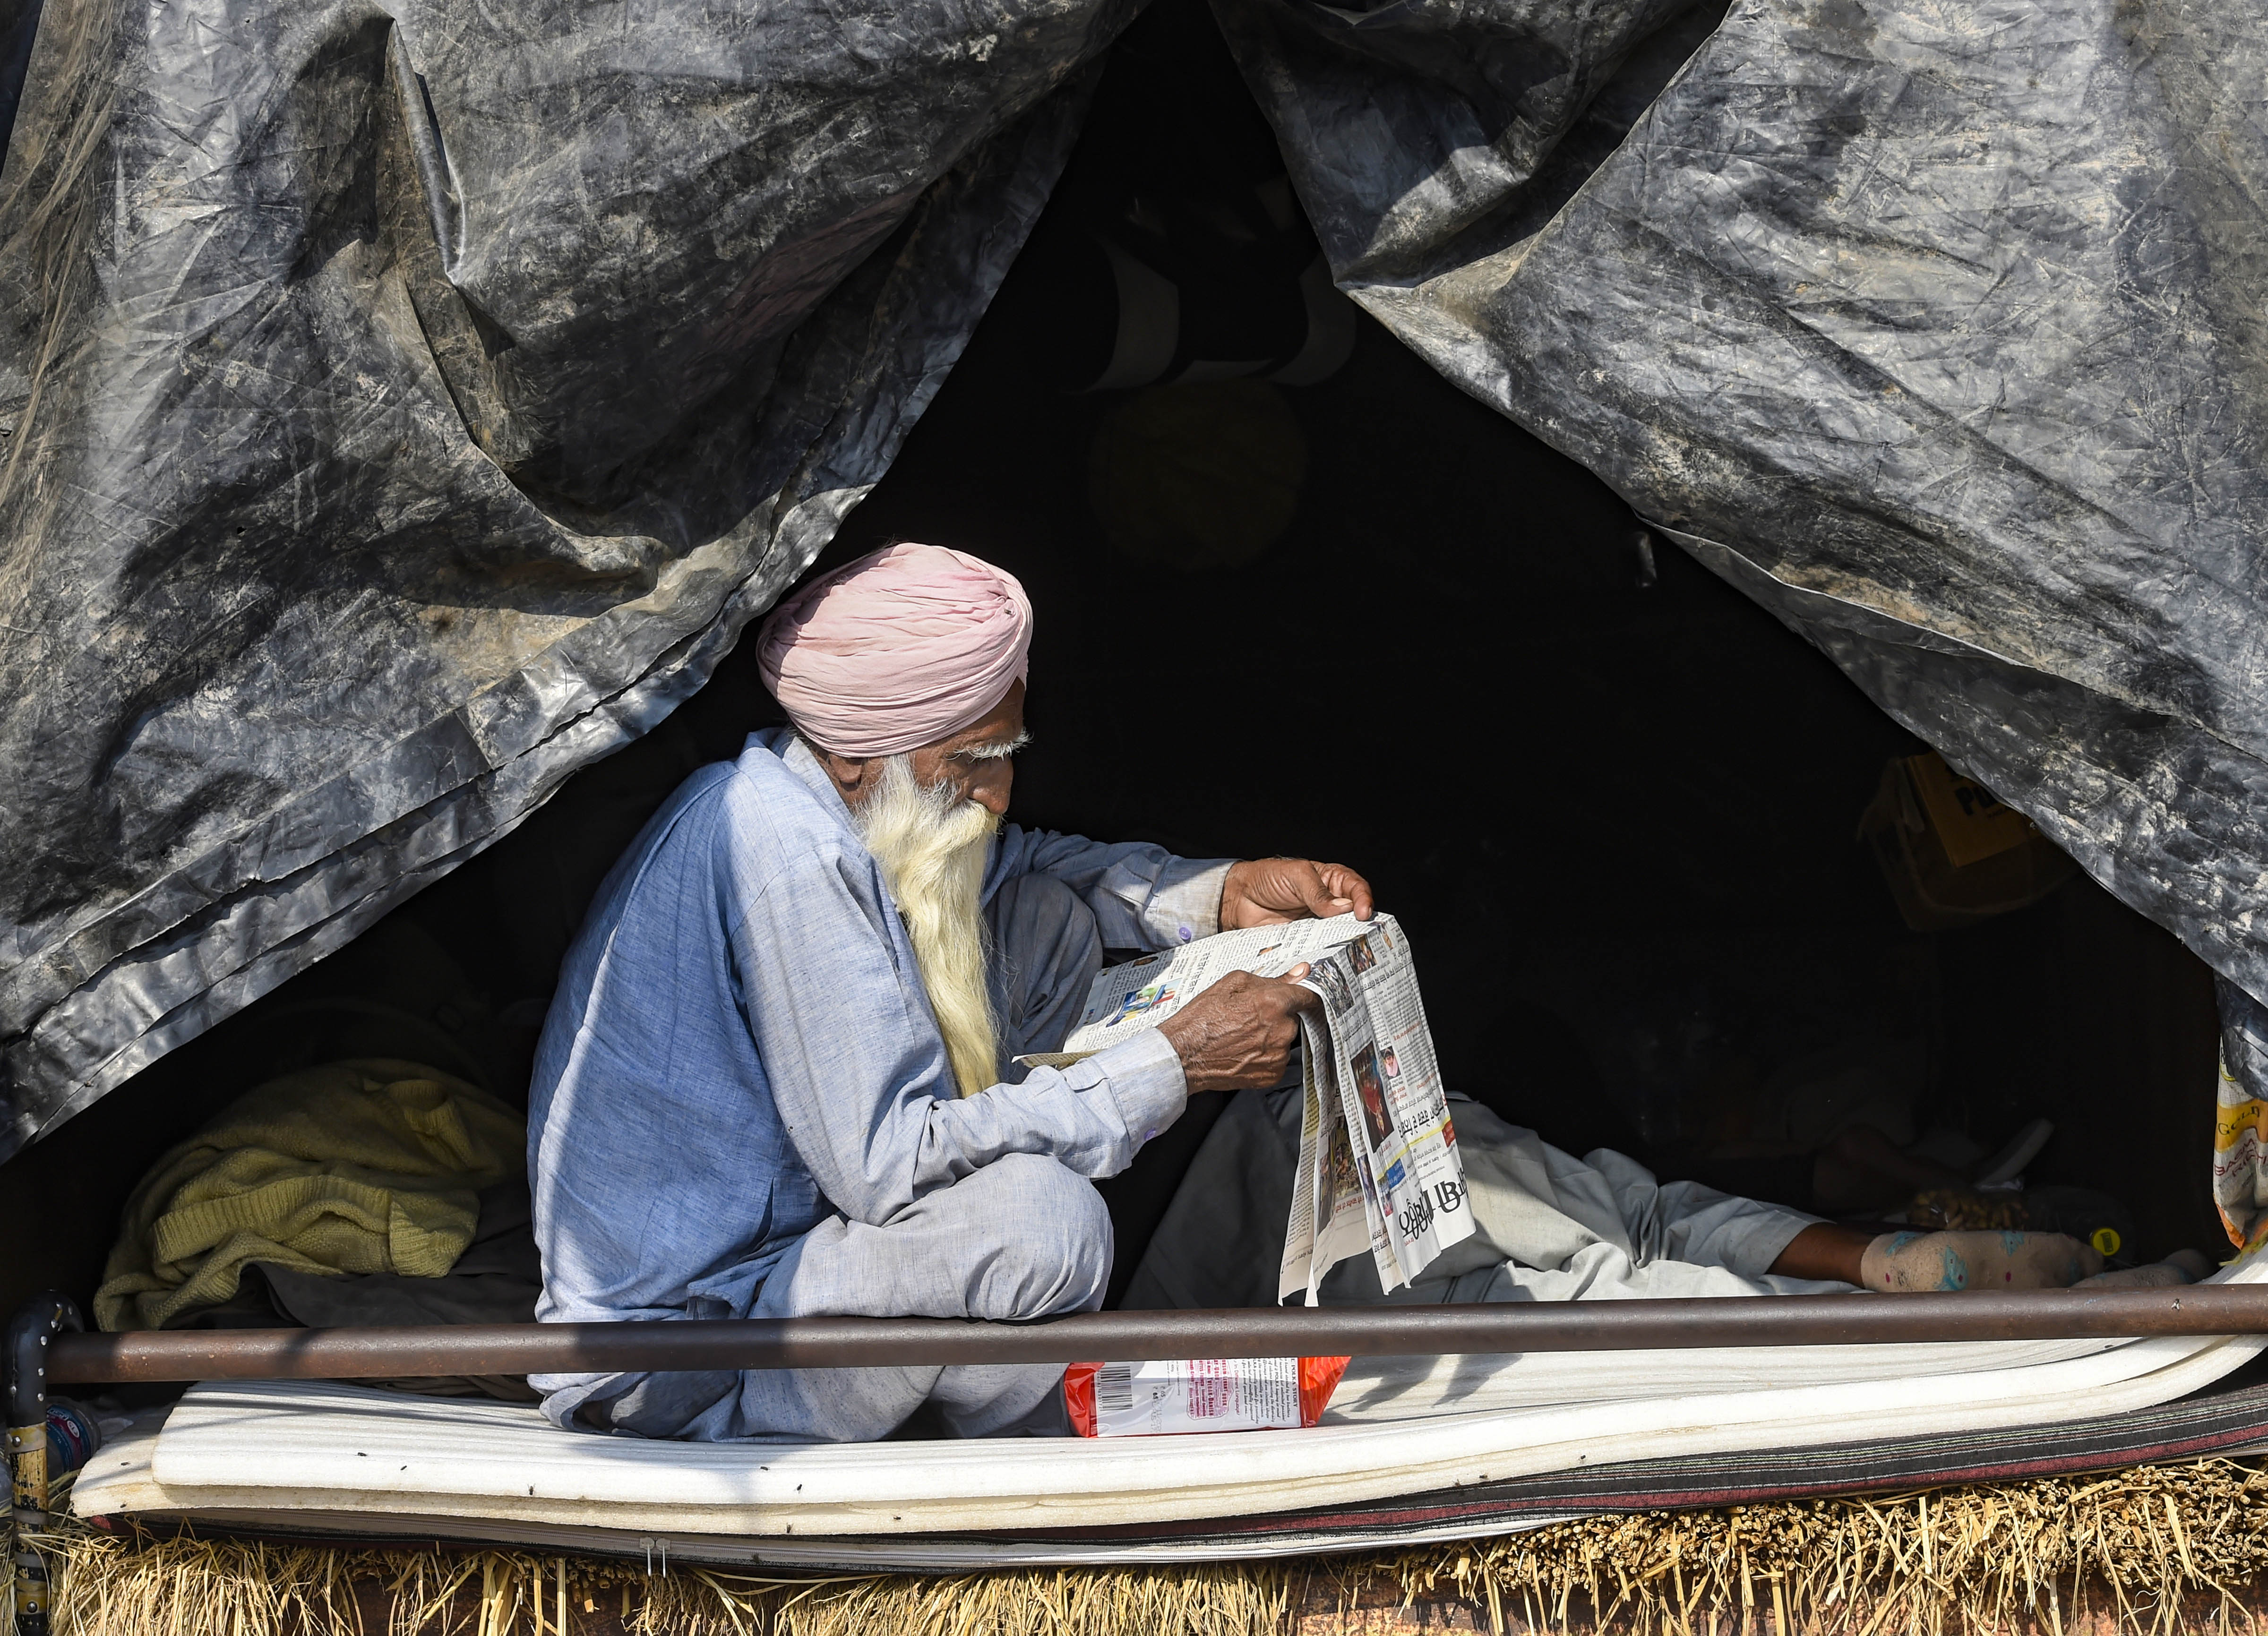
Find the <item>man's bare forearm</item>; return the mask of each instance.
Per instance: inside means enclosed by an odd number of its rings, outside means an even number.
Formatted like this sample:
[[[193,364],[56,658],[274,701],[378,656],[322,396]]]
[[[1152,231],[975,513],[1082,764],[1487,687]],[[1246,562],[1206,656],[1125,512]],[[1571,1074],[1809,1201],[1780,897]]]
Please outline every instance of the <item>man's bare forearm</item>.
[[[1803,1228],[1786,1246],[1768,1270],[1773,1275],[1822,1281],[1835,1280],[1864,1286],[1860,1259],[1874,1234],[1834,1223],[1815,1223]]]

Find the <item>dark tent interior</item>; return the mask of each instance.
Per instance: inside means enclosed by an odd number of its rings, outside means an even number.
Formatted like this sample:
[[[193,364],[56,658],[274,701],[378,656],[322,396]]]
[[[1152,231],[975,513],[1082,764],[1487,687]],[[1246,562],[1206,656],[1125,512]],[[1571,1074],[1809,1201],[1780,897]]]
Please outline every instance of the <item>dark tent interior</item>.
[[[1020,575],[1036,607],[1028,750],[1018,761],[1017,820],[1205,857],[1289,852],[1359,867],[1412,935],[1448,1084],[1562,1146],[1675,1153],[1736,1142],[1772,1095],[1855,1068],[1903,1097],[1910,1131],[1952,1131],[1989,1151],[2038,1115],[2058,1126],[2029,1182],[2110,1194],[2126,1212],[2128,1259],[2220,1242],[2206,1176],[2217,1024],[2208,969],[2172,938],[2076,873],[2029,904],[1945,930],[1911,930],[1858,828],[1890,761],[1926,751],[1798,635],[1638,523],[1603,483],[1453,387],[1340,297],[1352,348],[1324,378],[1297,385],[1311,320],[1297,278],[1314,254],[1289,206],[1275,144],[1201,4],[1160,0],[1114,48],[1069,173],[972,343],[881,485],[854,512],[819,570],[902,537],[976,551]],[[0,1168],[7,1302],[50,1285],[87,1301],[129,1190],[153,1160],[223,1104],[270,1074],[328,1057],[387,1054],[430,1060],[519,1098],[558,961],[601,874],[683,776],[777,716],[744,642],[705,689],[644,741],[586,770],[517,830],[333,956],[143,1073]],[[1193,260],[1172,350],[1145,368],[1172,384],[1086,387],[1130,363],[1111,265],[1092,226],[1152,223]],[[1151,1159],[1150,1192],[1202,1131],[1202,1108]],[[1119,1189],[1122,1260],[1151,1217],[1139,1186]]]

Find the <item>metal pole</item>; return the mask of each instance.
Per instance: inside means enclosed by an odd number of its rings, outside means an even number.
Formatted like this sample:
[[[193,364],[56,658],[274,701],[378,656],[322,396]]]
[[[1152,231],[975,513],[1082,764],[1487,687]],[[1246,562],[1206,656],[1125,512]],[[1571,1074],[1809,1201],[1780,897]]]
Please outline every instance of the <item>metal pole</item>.
[[[1319,1309],[1289,1308],[1083,1314],[1027,1323],[860,1317],[59,1335],[49,1350],[48,1378],[70,1382],[828,1367],[1334,1355],[1417,1355],[2268,1333],[2268,1285],[2205,1285],[2168,1289],[1732,1298]]]
[[[82,1319],[73,1301],[49,1290],[19,1308],[5,1331],[5,1441],[11,1466],[12,1609],[17,1636],[47,1636],[50,1617],[51,1590],[45,1560],[32,1543],[47,1531],[49,1489],[47,1389],[55,1341],[81,1328]]]

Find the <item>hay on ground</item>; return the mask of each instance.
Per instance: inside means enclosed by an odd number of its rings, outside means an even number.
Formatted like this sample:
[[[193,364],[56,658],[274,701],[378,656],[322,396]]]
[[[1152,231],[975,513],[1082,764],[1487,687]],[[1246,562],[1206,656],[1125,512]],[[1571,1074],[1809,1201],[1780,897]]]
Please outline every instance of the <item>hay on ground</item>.
[[[1026,1569],[940,1575],[769,1576],[688,1563],[541,1554],[523,1550],[364,1549],[72,1528],[43,1542],[56,1573],[56,1636],[1307,1636],[1398,1624],[1518,1631],[1905,1636],[1905,1632],[2258,1632],[2268,1585],[2268,1473],[2220,1459],[2102,1475],[1865,1497],[1581,1518],[1509,1536],[1376,1555],[1177,1567]]]

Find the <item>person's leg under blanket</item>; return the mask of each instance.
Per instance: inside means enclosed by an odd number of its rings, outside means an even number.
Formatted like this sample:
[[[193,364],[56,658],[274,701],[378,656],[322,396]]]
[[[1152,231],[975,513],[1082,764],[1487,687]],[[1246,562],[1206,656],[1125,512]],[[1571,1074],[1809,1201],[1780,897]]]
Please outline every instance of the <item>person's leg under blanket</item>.
[[[1473,1104],[1459,1102],[1454,1110],[1477,1231],[1450,1253],[1484,1266],[1462,1276],[1449,1270],[1450,1286],[1430,1297],[1437,1301],[1494,1301],[1840,1293],[1854,1287],[1845,1283],[1786,1277],[1769,1271],[1799,1234],[1820,1218],[1768,1203],[1731,1196],[1691,1181],[1662,1183],[1629,1156],[1604,1148],[1577,1160]],[[1431,1268],[1406,1298],[1441,1285],[1442,1274]]]
[[[1775,1276],[1767,1270],[1814,1217],[1682,1183],[1660,1184],[1635,1161],[1606,1149],[1578,1161],[1462,1098],[1451,1102],[1476,1226],[1471,1237],[1447,1250],[1414,1286],[1384,1294],[1368,1256],[1344,1261],[1322,1283],[1322,1304],[1423,1303],[1835,1292],[1851,1286]],[[1241,1094],[1210,1136],[1138,1270],[1123,1305],[1147,1308],[1273,1304],[1298,1152],[1300,1093]]]
[[[1091,1183],[1049,1157],[1012,1153],[919,1199],[895,1220],[879,1227],[834,1218],[799,1240],[766,1279],[749,1316],[890,1315],[1021,1320],[1095,1308],[1107,1282],[1111,1252],[1108,1219]],[[856,1441],[882,1438],[932,1400],[955,1436],[1067,1433],[1060,1392],[1061,1366],[971,1366],[656,1374],[629,1378],[626,1389],[584,1404],[585,1422],[655,1437]]]

